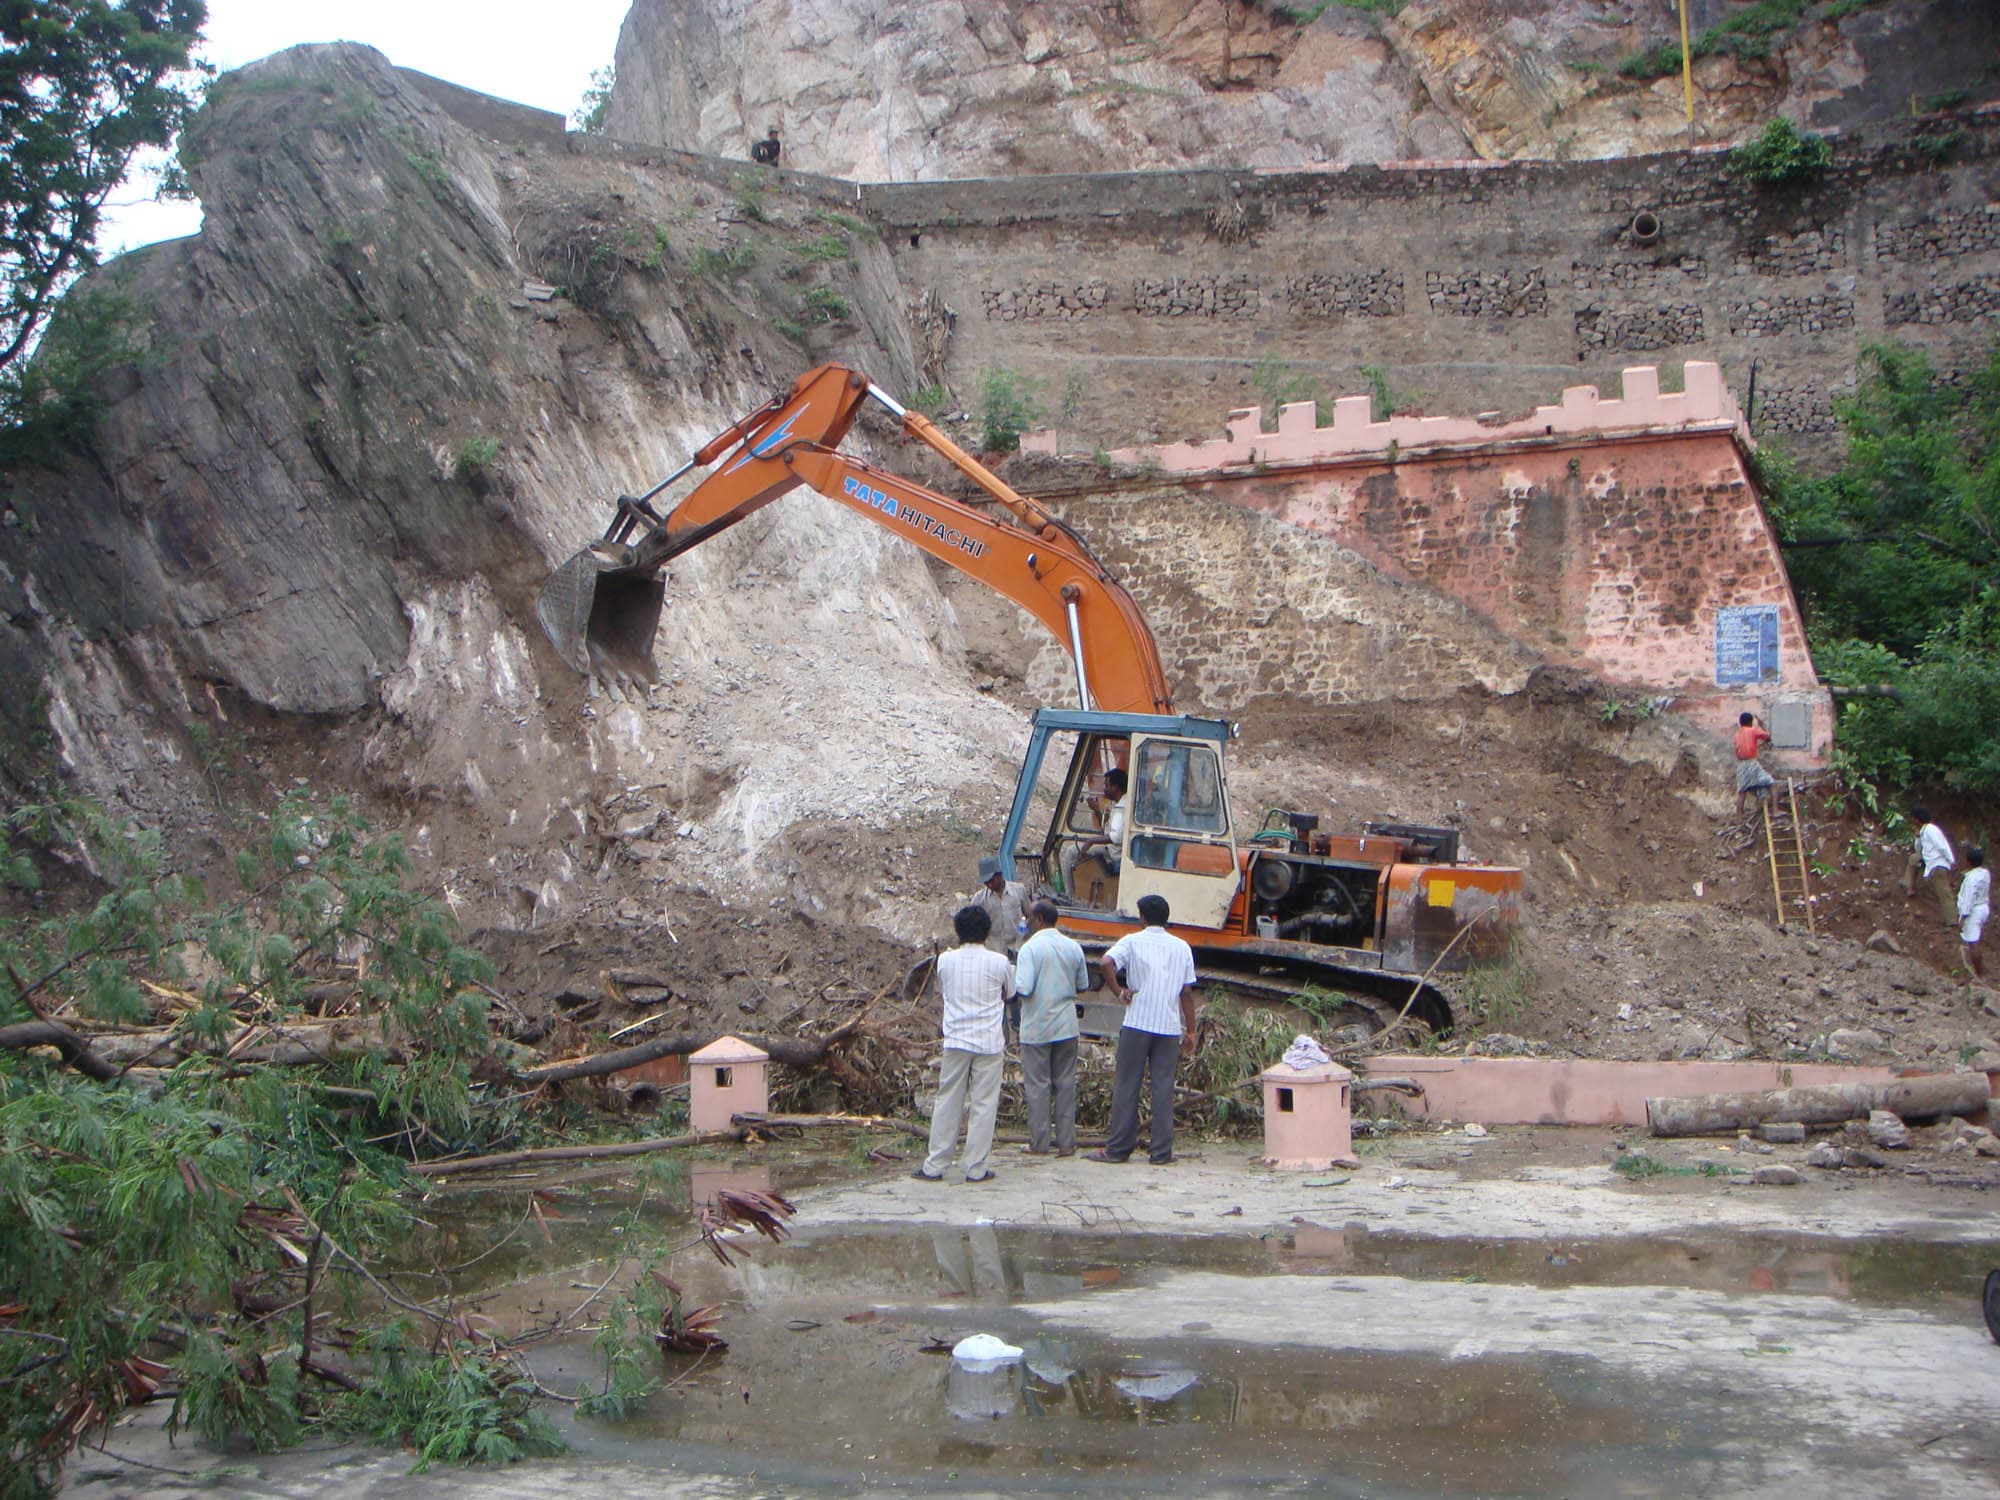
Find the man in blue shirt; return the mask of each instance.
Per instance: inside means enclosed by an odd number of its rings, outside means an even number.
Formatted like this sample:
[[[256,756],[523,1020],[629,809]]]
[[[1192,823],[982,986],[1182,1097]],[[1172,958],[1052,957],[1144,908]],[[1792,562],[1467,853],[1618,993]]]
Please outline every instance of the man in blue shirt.
[[[1152,1103],[1149,1160],[1157,1166],[1173,1161],[1174,1079],[1177,1055],[1192,1055],[1195,1041],[1194,987],[1197,981],[1191,946],[1166,930],[1170,907],[1163,897],[1151,893],[1140,898],[1137,911],[1147,926],[1118,940],[1099,960],[1110,995],[1128,1006],[1118,1038],[1111,1117],[1105,1148],[1088,1156],[1091,1160],[1120,1163],[1128,1159],[1137,1142],[1139,1100],[1142,1081],[1149,1080]]]
[[[1088,986],[1088,962],[1080,945],[1057,929],[1059,911],[1051,901],[1037,900],[1028,910],[1029,936],[1019,950],[1016,965],[1016,991],[1022,1002],[1019,1022],[1020,1054],[1029,1128],[1028,1154],[1047,1155],[1069,1156],[1074,1152],[1077,1042],[1080,1031],[1076,1005],[1078,993]],[[1053,1094],[1053,1132],[1050,1126]]]

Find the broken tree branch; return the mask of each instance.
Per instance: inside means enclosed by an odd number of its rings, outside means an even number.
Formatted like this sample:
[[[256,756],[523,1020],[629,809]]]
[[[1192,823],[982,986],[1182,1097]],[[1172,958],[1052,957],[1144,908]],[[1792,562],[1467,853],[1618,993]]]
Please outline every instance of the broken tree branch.
[[[481,1156],[411,1163],[409,1170],[419,1176],[434,1178],[497,1170],[520,1165],[536,1165],[553,1162],[604,1159],[646,1154],[663,1150],[741,1140],[741,1133],[735,1130],[698,1132],[641,1141],[571,1147],[538,1148]]]
[[[553,1063],[523,1071],[519,1076],[525,1082],[539,1085],[617,1072],[671,1055],[688,1056],[716,1039],[708,1034],[682,1034],[656,1038],[628,1047],[583,1058]],[[797,1068],[810,1068],[822,1064],[828,1053],[851,1036],[864,1017],[858,1016],[824,1038],[816,1040],[778,1036],[749,1036],[742,1039],[765,1051],[774,1062]]]
[[[891,1129],[922,1139],[928,1139],[928,1128],[914,1123],[886,1116],[840,1114],[796,1115],[775,1115],[749,1112],[731,1114],[731,1124],[742,1129],[842,1127],[869,1129]]]
[[[1840,1083],[1763,1092],[1653,1098],[1646,1100],[1648,1130],[1653,1136],[1672,1137],[1733,1132],[1770,1121],[1828,1125],[1866,1117],[1872,1110],[1886,1110],[1909,1120],[1982,1112],[1990,1104],[1990,1086],[1983,1072],[1901,1078],[1885,1083]]]
[[[44,1046],[54,1047],[67,1065],[97,1081],[108,1082],[116,1080],[122,1072],[118,1066],[98,1053],[83,1036],[59,1022],[51,1020],[35,1020],[0,1027],[0,1050],[18,1050]]]

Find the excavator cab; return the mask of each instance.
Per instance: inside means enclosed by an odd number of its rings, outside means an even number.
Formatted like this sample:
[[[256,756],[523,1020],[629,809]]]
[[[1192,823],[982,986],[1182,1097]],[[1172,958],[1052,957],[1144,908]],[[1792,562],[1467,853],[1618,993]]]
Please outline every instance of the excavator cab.
[[[1038,712],[1003,845],[1026,878],[1071,913],[1134,916],[1140,896],[1156,893],[1168,900],[1174,926],[1221,928],[1226,922],[1240,886],[1240,865],[1223,777],[1222,753],[1228,730],[1220,721],[1163,715],[1045,710]],[[1092,807],[1114,765],[1127,773],[1122,836],[1114,847],[1102,843],[1108,820]],[[1045,776],[1059,787],[1050,806]]]

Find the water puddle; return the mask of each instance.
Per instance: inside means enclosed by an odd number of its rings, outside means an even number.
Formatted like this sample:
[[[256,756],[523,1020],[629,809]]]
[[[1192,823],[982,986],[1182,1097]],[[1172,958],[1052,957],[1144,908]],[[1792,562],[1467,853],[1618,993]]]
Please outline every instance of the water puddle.
[[[758,1246],[728,1271],[692,1254],[675,1265],[698,1301],[723,1303],[728,1353],[666,1363],[676,1383],[625,1424],[572,1423],[571,1443],[583,1455],[620,1464],[672,1463],[808,1486],[1175,1487],[1198,1474],[1203,1485],[1379,1495],[1683,1494],[1697,1475],[1723,1486],[1792,1475],[1780,1412],[1742,1404],[1741,1389],[1813,1339],[1795,1309],[1851,1321],[1843,1306],[1932,1320],[1934,1309],[1968,1306],[2000,1246],[1724,1234],[1565,1242],[1448,1240],[1299,1223],[1257,1239],[1013,1227],[805,1227],[785,1246]],[[1723,1329],[1718,1368],[1606,1359],[1573,1338],[1567,1319],[1620,1323],[1630,1302],[1632,1340],[1643,1343],[1658,1298],[1699,1298],[1699,1314]],[[533,1240],[524,1262],[548,1266],[564,1244],[603,1246],[622,1209],[600,1188],[559,1238]],[[582,1337],[536,1346],[537,1375],[556,1390],[577,1390],[597,1366]],[[1023,1349],[1021,1360],[988,1371],[964,1368],[947,1351],[968,1332],[987,1331]],[[483,1206],[481,1231],[490,1236],[523,1213],[519,1195]],[[572,1300],[609,1267],[602,1261],[557,1283]],[[1863,1443],[1840,1461],[1863,1472],[1877,1461]],[[1776,1324],[1751,1318],[1760,1303],[1783,1311]],[[1120,1312],[1099,1327],[1089,1310],[1116,1305]],[[1487,1317],[1520,1335],[1488,1339]]]

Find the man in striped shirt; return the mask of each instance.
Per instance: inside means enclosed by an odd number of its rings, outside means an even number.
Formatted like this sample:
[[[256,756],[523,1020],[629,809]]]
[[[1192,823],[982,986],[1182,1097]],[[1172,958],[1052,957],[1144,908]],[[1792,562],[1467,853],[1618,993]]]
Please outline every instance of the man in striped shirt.
[[[1004,955],[984,947],[993,925],[986,909],[967,905],[955,914],[954,927],[961,946],[939,956],[935,966],[942,999],[943,1051],[940,1088],[933,1108],[927,1158],[913,1175],[922,1181],[939,1181],[951,1159],[963,1119],[966,1138],[960,1164],[967,1183],[990,1181],[995,1175],[987,1166],[997,1110],[1004,1057],[1003,1015],[1005,1002],[1016,986],[1013,966]]]
[[[1118,940],[1099,960],[1112,998],[1127,1006],[1117,1045],[1112,1108],[1105,1148],[1089,1155],[1090,1160],[1121,1163],[1128,1159],[1137,1142],[1141,1081],[1149,1079],[1152,1103],[1149,1160],[1157,1166],[1173,1161],[1173,1089],[1177,1055],[1192,1055],[1195,1039],[1194,990],[1196,975],[1191,946],[1166,930],[1170,907],[1163,897],[1151,894],[1140,898],[1137,910],[1147,926]]]

